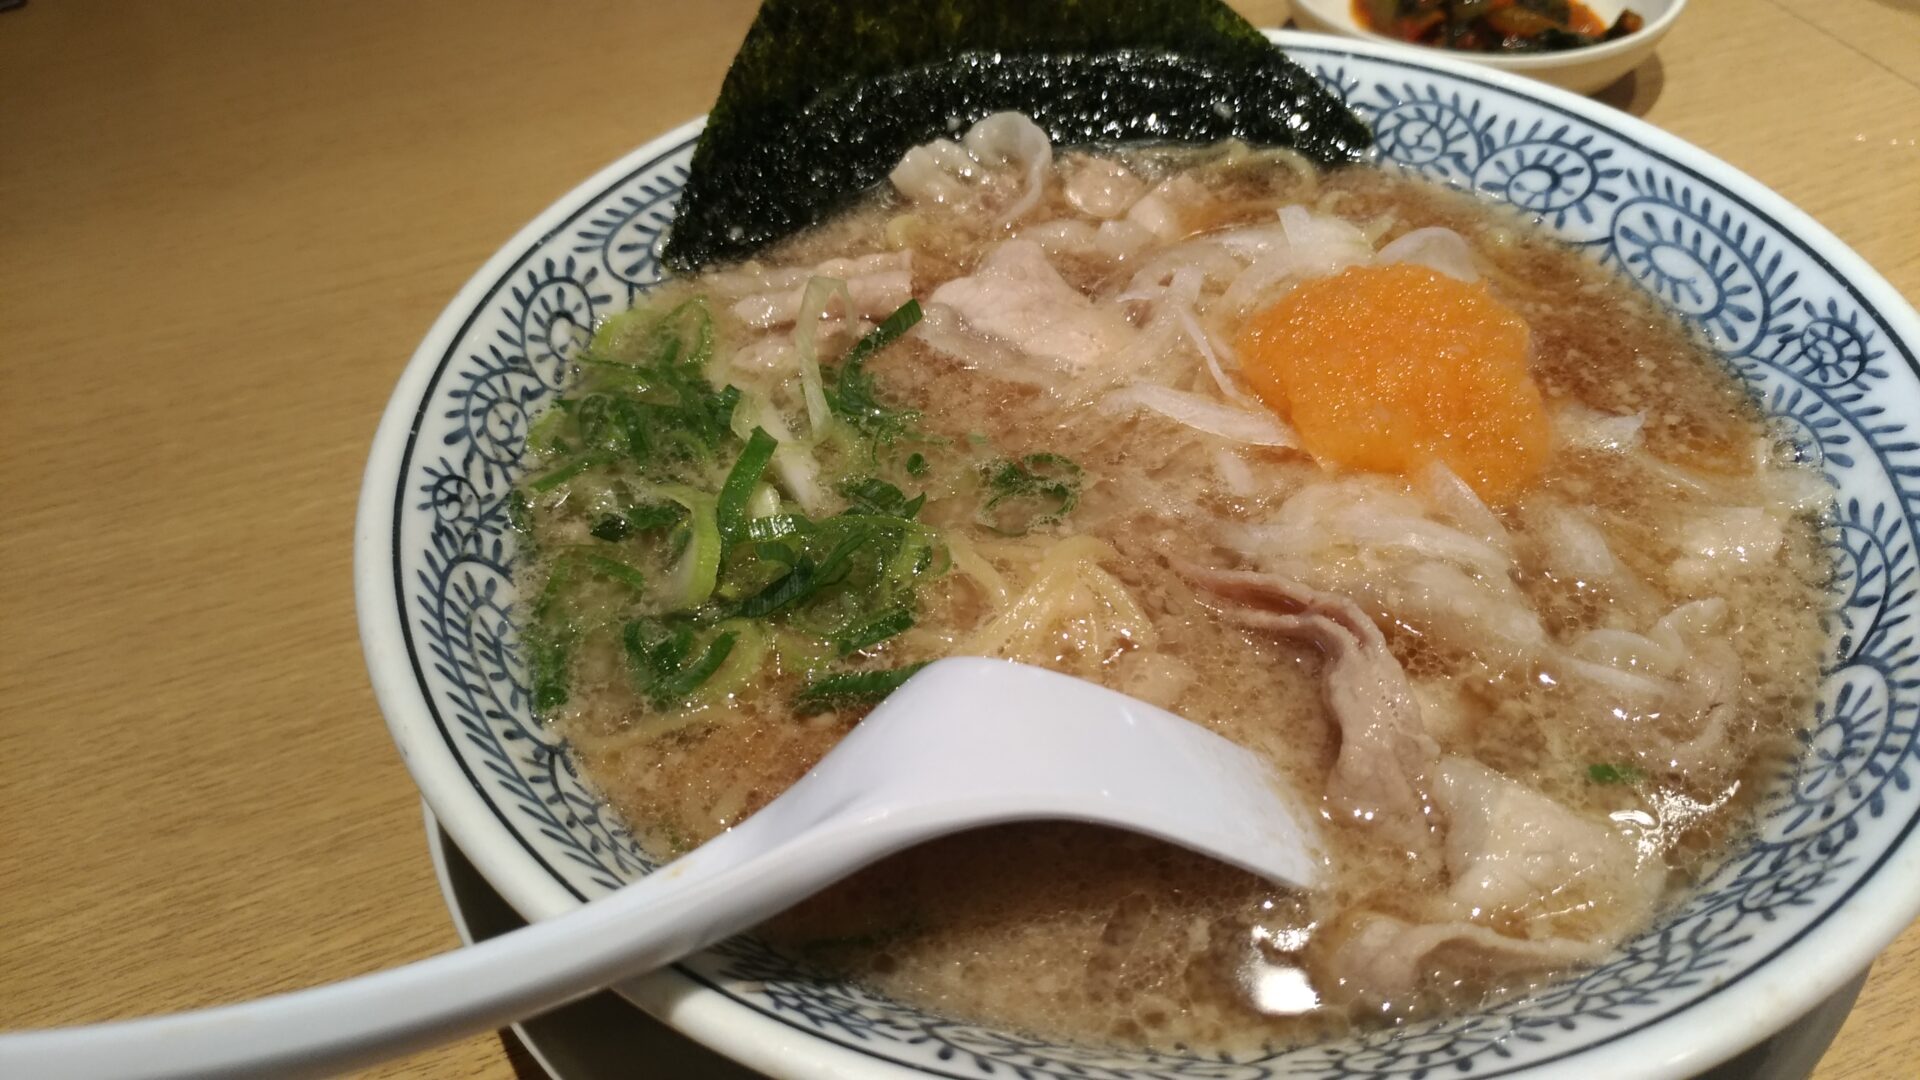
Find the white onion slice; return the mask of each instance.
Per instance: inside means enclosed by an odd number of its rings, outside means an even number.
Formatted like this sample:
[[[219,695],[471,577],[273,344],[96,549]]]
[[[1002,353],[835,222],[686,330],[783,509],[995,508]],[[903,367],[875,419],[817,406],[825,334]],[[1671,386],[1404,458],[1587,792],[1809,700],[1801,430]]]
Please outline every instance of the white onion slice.
[[[1427,227],[1413,230],[1382,247],[1374,256],[1375,265],[1402,263],[1421,265],[1464,282],[1477,282],[1480,276],[1474,264],[1471,247],[1464,238],[1452,230],[1440,227]]]
[[[1562,407],[1550,418],[1553,434],[1562,446],[1576,450],[1610,452],[1623,452],[1638,447],[1645,418],[1645,412],[1622,415],[1606,414],[1576,402]]]
[[[1332,216],[1315,214],[1301,205],[1280,208],[1279,215],[1292,254],[1302,276],[1310,277],[1331,275],[1352,266],[1366,264],[1372,260],[1374,253],[1364,234],[1348,222]]]
[[[1101,400],[1104,407],[1148,410],[1200,431],[1247,445],[1294,448],[1299,444],[1292,430],[1271,414],[1246,410],[1218,403],[1200,395],[1152,384],[1136,383],[1111,392]]]
[[[1469,485],[1442,462],[1435,459],[1416,476],[1417,489],[1431,509],[1454,524],[1505,552],[1511,552],[1511,537],[1500,520]]]
[[[1182,329],[1203,357],[1210,373],[1224,396],[1230,401],[1249,410],[1257,410],[1263,406],[1236,385],[1224,370],[1214,344],[1191,310],[1182,304],[1176,311]]]

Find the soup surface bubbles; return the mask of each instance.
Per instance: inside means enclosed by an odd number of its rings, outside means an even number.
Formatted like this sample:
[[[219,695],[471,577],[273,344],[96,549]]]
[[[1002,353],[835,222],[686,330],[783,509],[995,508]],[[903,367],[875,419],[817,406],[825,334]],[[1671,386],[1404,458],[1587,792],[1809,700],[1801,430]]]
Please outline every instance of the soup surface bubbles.
[[[1825,482],[1801,465],[1702,341],[1625,282],[1507,210],[1383,169],[1318,170],[1293,155],[1238,147],[1063,150],[1022,117],[1007,113],[906,155],[885,191],[756,261],[671,282],[599,331],[571,388],[530,434],[534,466],[517,491],[525,652],[537,707],[647,847],[668,858],[739,822],[798,778],[918,663],[949,655],[1001,656],[1084,676],[1168,708],[1263,754],[1325,818],[1327,884],[1297,893],[1141,838],[1072,825],[1023,825],[954,836],[881,863],[774,921],[764,933],[831,970],[939,1012],[1085,1042],[1243,1053],[1475,1006],[1600,959],[1674,902],[1737,841],[1808,716],[1826,652]]]

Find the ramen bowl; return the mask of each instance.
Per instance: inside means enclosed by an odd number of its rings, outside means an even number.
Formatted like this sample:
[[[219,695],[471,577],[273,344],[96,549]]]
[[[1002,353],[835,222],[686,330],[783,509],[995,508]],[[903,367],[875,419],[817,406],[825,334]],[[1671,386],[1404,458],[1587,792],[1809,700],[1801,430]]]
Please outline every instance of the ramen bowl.
[[[1612,84],[1651,58],[1659,41],[1667,34],[1685,6],[1687,0],[1593,0],[1587,5],[1609,25],[1624,10],[1634,11],[1645,19],[1642,29],[1616,40],[1582,48],[1551,52],[1517,54],[1457,52],[1448,54],[1497,70],[1523,75],[1578,93],[1592,93]],[[1385,43],[1394,39],[1363,27],[1354,14],[1352,0],[1297,0],[1292,9],[1295,22],[1309,30]],[[1427,46],[1395,43],[1400,47],[1423,52],[1437,51]]]
[[[1691,1075],[1770,1035],[1845,986],[1920,910],[1920,785],[1915,785],[1920,648],[1907,630],[1917,613],[1915,511],[1920,505],[1920,319],[1889,285],[1829,233],[1755,181],[1657,129],[1562,92],[1446,57],[1287,32],[1275,38],[1375,128],[1379,162],[1512,204],[1665,302],[1699,330],[1836,491],[1834,651],[1797,757],[1761,804],[1756,833],[1679,905],[1605,961],[1531,995],[1472,1012],[1280,1053],[1227,1060],[1063,1045],[928,1012],[819,974],[747,936],[619,989],[685,1033],[765,1073],[789,1078],[1184,1078]],[[532,717],[517,639],[506,496],[524,457],[529,418],[556,392],[595,322],[624,308],[661,277],[658,249],[700,128],[697,121],[670,132],[594,176],[534,220],[475,275],[437,321],[403,373],[373,445],[356,528],[356,581],[364,647],[377,694],[401,753],[437,817],[492,886],[529,919],[558,916],[651,870],[652,862],[576,770],[564,746]]]

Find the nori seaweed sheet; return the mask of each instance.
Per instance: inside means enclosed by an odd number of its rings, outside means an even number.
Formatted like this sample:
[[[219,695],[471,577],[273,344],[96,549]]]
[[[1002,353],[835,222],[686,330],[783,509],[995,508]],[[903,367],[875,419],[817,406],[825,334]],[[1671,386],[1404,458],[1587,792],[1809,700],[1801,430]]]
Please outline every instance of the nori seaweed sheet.
[[[1139,140],[1211,142],[1227,138],[1296,149],[1324,165],[1356,161],[1372,141],[1366,126],[1248,23],[1216,0],[844,0],[766,0],[735,59],[696,151],[664,253],[668,266],[681,271],[740,258],[827,217],[881,180],[909,147],[958,132],[990,113],[1012,109],[1029,114],[1061,145]]]

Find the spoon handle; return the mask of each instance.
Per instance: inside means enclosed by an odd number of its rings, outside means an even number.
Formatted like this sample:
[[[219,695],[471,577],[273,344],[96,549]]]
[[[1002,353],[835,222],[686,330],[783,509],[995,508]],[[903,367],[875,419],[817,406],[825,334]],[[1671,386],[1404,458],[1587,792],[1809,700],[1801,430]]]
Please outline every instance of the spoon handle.
[[[206,1010],[99,1025],[0,1035],[0,1076],[77,1080],[120,1078],[304,1077],[334,1074],[537,1014],[627,977],[653,970],[749,927],[874,858],[912,842],[905,829],[863,820],[858,808],[842,805],[831,821],[794,822],[791,817],[761,814],[659,870],[572,913],[427,960],[330,985]]]
[[[1257,757],[1169,713],[1070,677],[1003,661],[954,657],[919,672],[841,740],[809,773],[755,815],[687,855],[575,912],[429,960],[324,987],[203,1011],[95,1026],[0,1036],[0,1078],[309,1076],[344,1070],[543,1011],[622,978],[652,970],[755,924],[867,863],[937,835],[999,822],[1036,819],[1074,820],[1115,826],[1170,840],[1286,884],[1312,885],[1319,861],[1310,819],[1295,813]]]

